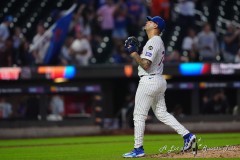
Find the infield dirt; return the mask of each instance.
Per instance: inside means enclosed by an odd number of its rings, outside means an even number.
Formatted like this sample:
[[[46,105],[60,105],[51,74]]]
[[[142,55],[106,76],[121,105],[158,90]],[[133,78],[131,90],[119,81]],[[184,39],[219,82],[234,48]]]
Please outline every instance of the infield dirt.
[[[240,158],[240,145],[234,145],[236,146],[232,146],[214,147],[204,148],[198,151],[197,155],[194,157],[199,158]],[[157,154],[151,155],[147,155],[144,157],[149,158],[193,158],[194,156],[192,152],[190,151],[186,152],[183,153],[181,152],[175,153],[177,152],[167,153]]]

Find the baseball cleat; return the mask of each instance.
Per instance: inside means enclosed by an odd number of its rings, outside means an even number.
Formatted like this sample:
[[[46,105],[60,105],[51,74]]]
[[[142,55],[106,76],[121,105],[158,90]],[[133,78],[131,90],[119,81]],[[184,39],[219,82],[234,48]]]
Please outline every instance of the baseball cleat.
[[[197,147],[196,140],[196,136],[194,134],[190,133],[186,134],[183,138],[184,138],[184,145],[182,151],[186,151],[192,148],[193,146],[196,150],[197,149],[196,145]]]
[[[131,152],[123,154],[122,156],[125,158],[129,158],[142,157],[145,155],[143,147],[142,146],[138,148],[134,148]]]

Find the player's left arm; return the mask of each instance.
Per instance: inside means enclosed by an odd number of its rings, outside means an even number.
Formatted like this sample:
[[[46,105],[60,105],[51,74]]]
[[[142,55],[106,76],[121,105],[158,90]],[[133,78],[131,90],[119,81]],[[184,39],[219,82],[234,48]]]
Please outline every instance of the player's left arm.
[[[150,60],[143,58],[141,58],[137,52],[132,52],[130,55],[136,62],[138,64],[145,70],[148,70],[150,67],[152,63]]]
[[[124,46],[126,50],[130,55],[144,70],[148,70],[150,67],[152,63],[153,62],[149,59],[151,58],[146,57],[147,58],[141,58],[138,53],[140,45],[140,43],[136,37],[132,36],[130,37],[128,37],[128,38],[125,42]],[[152,55],[152,53],[146,53],[146,56],[150,56],[151,57]]]

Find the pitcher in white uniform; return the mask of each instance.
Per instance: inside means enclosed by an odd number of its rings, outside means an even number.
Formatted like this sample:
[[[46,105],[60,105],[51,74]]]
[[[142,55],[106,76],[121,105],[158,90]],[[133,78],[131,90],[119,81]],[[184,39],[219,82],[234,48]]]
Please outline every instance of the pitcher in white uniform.
[[[144,47],[141,55],[139,57],[137,46],[133,43],[127,43],[129,39],[125,43],[125,47],[131,57],[139,64],[138,70],[138,74],[140,78],[139,84],[136,93],[135,97],[134,118],[134,149],[130,152],[122,155],[125,157],[141,157],[145,155],[143,147],[143,142],[145,126],[145,122],[147,118],[148,112],[151,106],[156,117],[162,122],[170,126],[179,134],[183,137],[184,141],[183,151],[191,149],[196,140],[196,136],[188,131],[185,127],[178,122],[172,115],[167,112],[165,101],[165,92],[167,85],[166,81],[162,75],[163,69],[164,64],[163,63],[165,52],[165,47],[160,35],[165,29],[165,22],[160,16],[150,17],[148,15],[146,24],[144,28],[148,36],[148,40]]]

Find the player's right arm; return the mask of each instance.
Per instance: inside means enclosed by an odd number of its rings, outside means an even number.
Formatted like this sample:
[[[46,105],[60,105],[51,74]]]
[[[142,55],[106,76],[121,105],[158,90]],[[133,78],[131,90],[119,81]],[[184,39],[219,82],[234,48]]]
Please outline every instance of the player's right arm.
[[[136,61],[137,64],[141,66],[144,70],[148,70],[150,67],[152,63],[150,60],[143,58],[141,58],[137,52],[133,52],[129,55]]]

